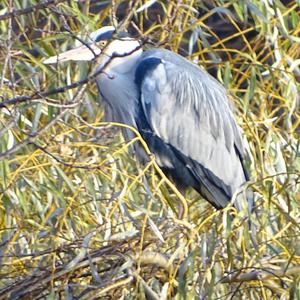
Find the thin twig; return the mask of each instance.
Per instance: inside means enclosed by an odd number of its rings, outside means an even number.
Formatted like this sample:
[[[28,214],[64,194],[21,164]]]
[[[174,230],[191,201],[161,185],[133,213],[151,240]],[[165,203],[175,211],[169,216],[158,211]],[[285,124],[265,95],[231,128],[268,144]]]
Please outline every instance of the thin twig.
[[[41,9],[48,8],[49,5],[56,5],[62,2],[69,2],[65,0],[49,0],[40,3],[34,6],[31,6],[27,8],[16,10],[0,15],[0,21],[3,20],[31,13]]]
[[[290,268],[286,269],[275,270],[273,269],[256,269],[246,273],[243,273],[237,276],[233,274],[229,276],[224,277],[220,282],[223,283],[244,282],[259,280],[260,281],[267,280],[273,277],[277,277],[280,278],[284,276],[289,276],[294,275],[299,276],[300,272],[300,265],[296,266],[294,266]]]

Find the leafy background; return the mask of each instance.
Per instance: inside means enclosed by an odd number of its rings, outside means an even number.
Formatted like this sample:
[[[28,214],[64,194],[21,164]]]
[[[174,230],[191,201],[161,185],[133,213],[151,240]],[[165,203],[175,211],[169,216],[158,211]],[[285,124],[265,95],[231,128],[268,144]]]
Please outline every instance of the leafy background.
[[[0,299],[242,299],[300,299],[300,279],[299,140],[300,22],[299,1],[199,1],[195,0],[167,1],[54,1],[3,0],[0,4],[0,190]],[[248,216],[244,211],[237,214],[230,206],[218,212],[191,190],[184,199],[161,173],[153,158],[144,166],[138,165],[133,155],[128,150],[130,144],[143,142],[137,133],[136,138],[126,144],[120,132],[121,124],[105,124],[95,82],[86,79],[93,66],[87,63],[71,63],[49,66],[41,64],[44,58],[80,44],[77,37],[86,41],[88,34],[102,26],[111,24],[129,31],[134,36],[147,40],[145,47],[160,47],[170,49],[187,57],[203,67],[225,85],[235,105],[237,119],[244,132],[249,157],[248,162],[252,180],[249,185],[255,192],[255,214]],[[188,204],[188,219],[179,220],[176,213],[180,202]],[[253,239],[247,230],[249,217],[255,227],[256,232]]]

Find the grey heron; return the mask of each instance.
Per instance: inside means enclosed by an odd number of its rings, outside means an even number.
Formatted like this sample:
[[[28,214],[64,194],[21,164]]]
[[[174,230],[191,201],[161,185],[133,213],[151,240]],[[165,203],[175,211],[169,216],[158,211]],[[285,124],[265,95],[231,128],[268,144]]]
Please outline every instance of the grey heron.
[[[140,42],[123,33],[117,34],[114,27],[109,26],[96,31],[91,37],[92,41],[89,46],[85,45],[46,59],[44,63],[48,64],[60,61],[69,61],[92,60],[98,55],[99,69],[104,70],[97,76],[97,85],[102,98],[106,114],[107,120],[123,123],[132,126],[138,130],[150,149],[163,172],[182,190],[191,187],[218,209],[224,208],[231,200],[234,194],[249,178],[244,163],[245,153],[240,129],[236,121],[224,87],[215,79],[197,65],[176,53],[163,49],[151,49],[143,51]],[[137,150],[137,155],[143,156],[142,151]],[[130,138],[128,130],[125,135]],[[234,205],[239,208],[238,201]]]

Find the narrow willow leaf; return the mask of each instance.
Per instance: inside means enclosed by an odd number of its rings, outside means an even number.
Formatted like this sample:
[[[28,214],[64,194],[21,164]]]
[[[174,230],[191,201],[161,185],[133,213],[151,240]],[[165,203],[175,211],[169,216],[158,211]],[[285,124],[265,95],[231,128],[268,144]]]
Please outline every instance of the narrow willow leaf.
[[[253,14],[255,16],[256,16],[265,23],[268,23],[268,19],[266,17],[261,11],[254,3],[248,2],[247,5],[250,10]]]
[[[156,0],[148,0],[147,2],[136,10],[137,13],[139,13],[143,11],[148,9],[150,7],[155,3],[158,1]]]
[[[32,125],[32,129],[31,131],[33,135],[38,129],[38,126],[40,118],[42,114],[43,104],[41,103],[37,103],[39,104],[36,104],[35,108],[35,112],[33,121]]]
[[[159,230],[158,228],[155,224],[150,217],[148,217],[148,221],[151,228],[154,234],[159,238],[161,242],[164,242],[164,239],[162,234]]]
[[[10,130],[7,131],[8,136],[7,141],[7,150],[8,150],[12,149],[15,143],[15,139],[12,131]]]
[[[230,62],[226,62],[225,65],[225,67],[223,79],[223,83],[226,88],[229,89],[231,80],[232,80],[231,71],[231,67]]]
[[[61,177],[73,193],[75,191],[75,187],[72,181],[65,173],[58,165],[55,165],[55,168]]]
[[[254,96],[256,89],[256,69],[255,67],[251,67],[250,83],[249,88],[249,100],[251,100]]]

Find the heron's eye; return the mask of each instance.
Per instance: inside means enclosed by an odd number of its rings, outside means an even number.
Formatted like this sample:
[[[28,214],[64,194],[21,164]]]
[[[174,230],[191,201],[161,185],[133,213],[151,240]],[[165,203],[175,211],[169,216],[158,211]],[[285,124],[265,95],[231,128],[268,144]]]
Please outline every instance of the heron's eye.
[[[108,41],[102,40],[101,39],[98,43],[99,46],[102,47],[106,46],[107,42]]]

